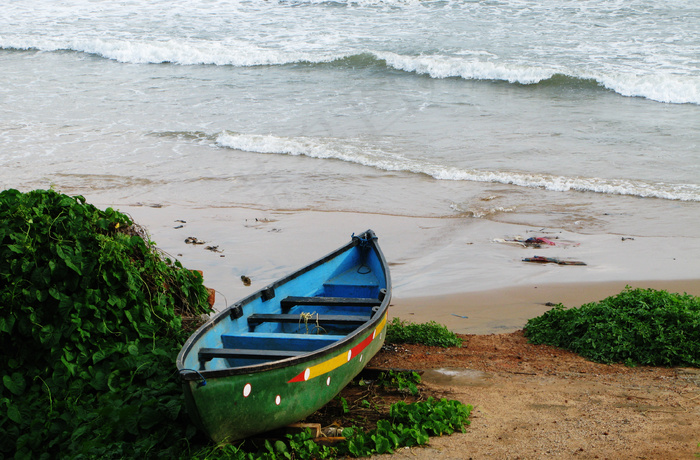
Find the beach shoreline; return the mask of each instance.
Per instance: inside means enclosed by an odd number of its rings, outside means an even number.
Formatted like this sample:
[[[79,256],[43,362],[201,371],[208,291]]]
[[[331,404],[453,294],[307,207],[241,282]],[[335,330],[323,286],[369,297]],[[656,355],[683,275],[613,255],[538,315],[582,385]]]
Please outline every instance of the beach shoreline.
[[[203,271],[205,284],[218,292],[215,309],[219,310],[303,265],[315,260],[348,241],[352,234],[371,228],[376,232],[391,269],[393,296],[390,316],[417,322],[436,321],[459,333],[472,334],[506,333],[522,329],[529,318],[538,316],[559,302],[572,308],[617,294],[627,286],[658,289],[700,295],[700,278],[697,261],[700,256],[700,238],[666,238],[639,234],[623,236],[603,233],[576,233],[559,229],[500,223],[483,219],[456,217],[428,218],[340,212],[262,210],[247,208],[197,208],[172,205],[145,205],[96,203],[98,207],[113,207],[131,216],[135,222],[145,227],[159,248],[188,268]],[[521,259],[535,255],[584,261],[587,266],[568,266],[526,263]],[[556,245],[537,248],[502,243],[502,239],[547,236]],[[205,244],[189,244],[184,241],[192,237]],[[252,280],[248,287],[239,278],[244,275]]]
[[[390,310],[390,316],[418,323],[433,321],[443,324],[451,331],[462,334],[479,334],[510,333],[522,329],[529,319],[539,316],[559,303],[568,308],[575,308],[587,303],[596,302],[619,293],[627,287],[634,288],[662,290],[674,293],[686,293],[700,297],[700,279],[688,279],[686,280],[641,280],[527,285],[426,297],[394,298]]]

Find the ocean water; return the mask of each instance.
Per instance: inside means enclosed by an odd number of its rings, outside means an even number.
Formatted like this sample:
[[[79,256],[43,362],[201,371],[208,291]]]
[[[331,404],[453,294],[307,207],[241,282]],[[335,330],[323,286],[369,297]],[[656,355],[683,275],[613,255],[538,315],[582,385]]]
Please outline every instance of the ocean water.
[[[700,218],[700,8],[694,0],[466,0],[250,1],[216,0],[126,1],[86,0],[8,0],[0,10],[0,188],[53,188],[107,205],[160,205],[281,210],[360,211],[378,214],[485,219],[578,231],[664,236],[699,237]]]

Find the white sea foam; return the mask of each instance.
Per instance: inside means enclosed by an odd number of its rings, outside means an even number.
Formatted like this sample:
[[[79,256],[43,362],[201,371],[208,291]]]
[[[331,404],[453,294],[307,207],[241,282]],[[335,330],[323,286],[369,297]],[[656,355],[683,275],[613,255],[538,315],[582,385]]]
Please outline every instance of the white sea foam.
[[[641,97],[660,102],[700,104],[700,76],[679,74],[673,72],[638,75],[616,71],[589,73],[558,67],[547,67],[486,60],[488,53],[464,51],[455,56],[437,55],[408,56],[389,52],[365,52],[395,69],[440,79],[454,77],[470,80],[494,80],[527,85],[539,83],[560,74],[576,79],[588,79],[596,81],[602,86],[624,96]],[[69,50],[87,53],[124,63],[147,64],[170,63],[180,65],[258,66],[263,65],[281,65],[297,63],[328,63],[352,56],[344,53],[291,51],[280,49],[268,49],[248,42],[237,40],[228,40],[224,43],[199,40],[132,41],[120,39],[103,39],[99,38],[63,40],[47,38],[26,38],[19,40],[4,39],[0,36],[0,48],[9,49],[50,51]]]
[[[266,49],[244,41],[229,40],[225,43],[205,41],[186,41],[175,39],[144,42],[119,39],[106,40],[98,38],[69,40],[43,39],[4,40],[0,38],[0,48],[5,49],[52,51],[63,51],[67,50],[87,53],[124,63],[145,64],[153,64],[170,63],[180,65],[228,65],[241,67],[263,65],[281,65],[290,63],[305,62],[319,63],[332,61],[338,57],[330,54],[290,53],[279,50]]]
[[[533,84],[550,78],[557,72],[552,69],[533,67],[529,66],[498,63],[469,58],[434,55],[408,56],[385,52],[375,54],[378,58],[383,60],[390,66],[400,70],[428,75],[434,78],[460,77],[465,79],[486,80],[500,80],[512,83]]]
[[[440,164],[420,159],[413,159],[397,154],[373,148],[360,141],[322,138],[288,138],[269,135],[252,135],[224,132],[217,137],[216,142],[219,146],[250,152],[272,154],[282,154],[323,159],[335,159],[390,171],[400,171],[427,175],[438,180],[489,182],[544,189],[561,192],[576,191],[623,195],[684,201],[700,201],[700,186],[692,184],[676,184],[654,183],[636,180],[575,177],[570,177],[541,173],[529,173],[513,171],[493,171],[459,168]]]
[[[429,76],[433,78],[442,78],[457,77],[470,80],[495,80],[528,85],[536,84],[549,79],[558,74],[581,80],[594,80],[602,86],[624,96],[633,97],[641,97],[660,102],[671,103],[687,103],[700,104],[700,75],[681,74],[670,72],[640,75],[635,73],[625,73],[612,69],[605,72],[600,71],[592,73],[567,68],[563,66],[549,67],[528,64],[492,61],[474,58],[471,52],[464,52],[469,57],[436,55],[406,56],[388,52],[375,53],[377,58],[385,61],[387,65],[395,69]]]
[[[321,159],[335,159],[389,171],[411,171],[412,161],[400,155],[379,150],[359,141],[347,140],[300,137],[294,138],[287,138],[268,135],[252,135],[224,132],[217,137],[216,143],[221,146],[254,153],[281,154],[296,156],[304,156]]]
[[[700,76],[680,75],[669,72],[660,74],[642,75],[617,73],[597,76],[594,78],[607,88],[624,96],[631,96],[642,97],[659,102],[672,103],[685,103],[700,104]]]

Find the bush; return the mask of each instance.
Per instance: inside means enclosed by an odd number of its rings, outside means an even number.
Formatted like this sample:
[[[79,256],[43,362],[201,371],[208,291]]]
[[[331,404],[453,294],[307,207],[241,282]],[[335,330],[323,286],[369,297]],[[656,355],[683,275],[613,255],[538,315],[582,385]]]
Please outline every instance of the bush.
[[[110,208],[103,211],[85,203],[84,197],[71,197],[52,191],[37,190],[29,193],[7,190],[0,193],[0,345],[4,351],[0,359],[1,386],[0,391],[0,457],[44,458],[105,457],[174,457],[195,431],[183,413],[183,396],[174,371],[174,359],[188,335],[182,328],[182,314],[199,315],[208,311],[207,294],[201,276],[162,256],[129,217]]]
[[[463,341],[457,335],[450,331],[444,326],[432,321],[422,324],[418,324],[394,318],[387,326],[386,342],[391,343],[405,343],[420,344],[429,346],[452,347],[461,347]]]
[[[627,287],[622,293],[595,303],[590,303],[574,309],[566,309],[560,304],[544,314],[527,322],[525,333],[531,343],[552,345],[570,350],[596,362],[608,363],[621,362],[631,365],[676,366],[689,366],[700,367],[700,298],[685,294],[676,294],[650,289],[632,289]]]

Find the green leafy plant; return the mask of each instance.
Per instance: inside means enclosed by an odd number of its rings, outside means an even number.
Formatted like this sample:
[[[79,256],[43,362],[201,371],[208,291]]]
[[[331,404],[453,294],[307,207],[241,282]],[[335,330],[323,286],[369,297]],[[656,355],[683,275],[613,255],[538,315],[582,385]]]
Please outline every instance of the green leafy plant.
[[[464,432],[469,423],[472,406],[452,400],[428,398],[427,400],[410,404],[401,402],[391,405],[389,419],[378,420],[376,429],[365,431],[355,426],[345,429],[342,434],[346,439],[332,447],[321,445],[313,441],[310,430],[286,436],[286,441],[278,440],[266,440],[261,447],[247,450],[240,446],[223,445],[205,448],[194,454],[191,458],[198,459],[257,460],[328,459],[347,456],[364,457],[376,454],[391,453],[401,447],[424,445],[428,443],[430,436],[448,435],[458,431]]]
[[[375,430],[365,432],[355,427],[344,430],[343,434],[347,439],[345,443],[339,447],[341,453],[346,453],[356,457],[369,456],[375,454],[391,453],[397,448],[427,444],[430,436],[439,436],[452,434],[456,431],[464,432],[470,423],[469,418],[473,407],[454,400],[428,398],[427,400],[410,404],[399,402],[392,405],[390,411],[391,420],[380,420]]]
[[[313,441],[311,431],[307,429],[301,433],[299,433],[292,435],[287,435],[290,455],[285,458],[292,459],[308,460],[317,459],[321,459],[334,458],[336,450],[328,446],[321,445]]]
[[[472,407],[455,400],[437,399],[431,397],[425,401],[409,404],[400,401],[392,406],[390,413],[394,423],[412,426],[419,426],[431,436],[437,436],[448,435],[458,431],[464,432],[466,426],[470,425],[469,418]]]
[[[25,193],[14,190],[0,191],[0,345],[5,352],[0,356],[0,407],[0,457],[36,458],[177,457],[196,432],[183,411],[182,391],[173,372],[175,359],[188,334],[183,328],[183,316],[196,317],[209,311],[206,289],[199,274],[186,269],[159,253],[143,231],[129,217],[110,208],[102,211],[86,203],[85,199],[42,190]]]
[[[348,402],[344,397],[340,396],[339,397],[343,413],[346,414],[350,411]]]
[[[594,361],[605,363],[621,362],[629,365],[684,366],[700,367],[700,298],[685,294],[676,294],[650,289],[632,289],[628,287],[618,295],[609,297],[599,302],[590,303],[574,309],[566,309],[560,304],[544,314],[527,322],[525,333],[531,343],[552,345],[570,350]]]
[[[429,346],[452,347],[461,347],[462,341],[456,334],[450,331],[445,326],[432,321],[420,324],[400,320],[399,318],[394,318],[388,324],[387,329],[386,342],[391,343],[405,343],[420,344]]]
[[[421,375],[414,371],[400,371],[388,370],[390,371],[380,373],[376,383],[380,386],[387,387],[393,387],[398,389],[401,391],[409,391],[413,396],[417,396],[420,392],[418,389],[417,385],[421,383]]]

